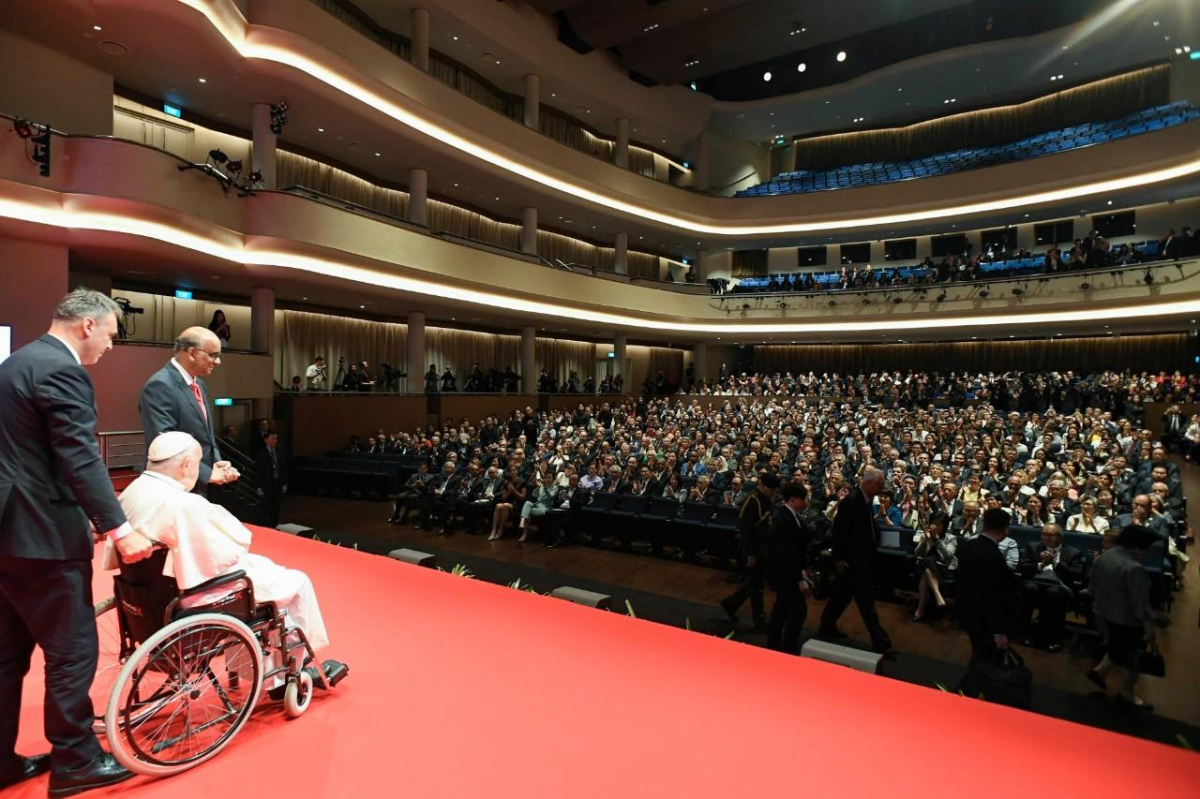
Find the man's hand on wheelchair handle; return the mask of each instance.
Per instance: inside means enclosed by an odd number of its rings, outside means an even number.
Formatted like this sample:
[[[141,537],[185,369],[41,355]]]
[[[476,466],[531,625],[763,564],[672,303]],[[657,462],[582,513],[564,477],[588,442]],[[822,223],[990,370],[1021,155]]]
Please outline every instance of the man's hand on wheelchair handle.
[[[128,565],[148,558],[152,553],[155,542],[148,538],[139,531],[135,529],[114,543],[122,561]]]

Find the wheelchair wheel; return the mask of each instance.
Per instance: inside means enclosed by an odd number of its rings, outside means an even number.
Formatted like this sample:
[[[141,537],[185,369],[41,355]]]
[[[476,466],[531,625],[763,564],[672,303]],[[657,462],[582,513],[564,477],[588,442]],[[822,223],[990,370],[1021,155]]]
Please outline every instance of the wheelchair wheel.
[[[295,680],[290,681],[285,688],[283,704],[286,715],[290,718],[299,718],[310,706],[314,691],[312,679],[308,672],[302,670]]]
[[[261,694],[263,665],[259,641],[251,629],[235,617],[219,614],[201,614],[176,620],[147,639],[123,665],[110,695],[105,719],[106,735],[111,751],[122,765],[140,775],[166,776],[186,770],[211,759],[234,738],[249,717]]]

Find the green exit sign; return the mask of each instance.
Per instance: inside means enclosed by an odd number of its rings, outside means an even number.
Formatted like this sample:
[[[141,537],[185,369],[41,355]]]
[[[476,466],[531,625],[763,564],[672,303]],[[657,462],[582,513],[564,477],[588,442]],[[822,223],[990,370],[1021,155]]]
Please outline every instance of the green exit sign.
[[[233,398],[216,398],[214,401],[214,405],[220,407],[227,407],[233,405]]]

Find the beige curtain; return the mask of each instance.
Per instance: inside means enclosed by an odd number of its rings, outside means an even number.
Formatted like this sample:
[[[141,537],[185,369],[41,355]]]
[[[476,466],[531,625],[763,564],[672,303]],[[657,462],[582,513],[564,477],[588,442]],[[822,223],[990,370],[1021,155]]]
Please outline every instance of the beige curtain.
[[[660,278],[660,257],[646,253],[629,251],[627,255],[627,272],[630,277],[652,279],[656,280]]]
[[[402,219],[407,217],[409,200],[409,195],[404,192],[382,187],[337,168],[303,156],[278,149],[276,156],[277,185],[281,187],[300,186],[360,205],[375,211]]]
[[[735,250],[732,254],[732,277],[737,278],[764,276],[768,275],[768,251],[764,249],[754,250]]]
[[[1084,123],[1115,119],[1141,109],[1170,102],[1170,65],[1163,64],[1096,81],[1020,104],[957,114],[905,127],[821,136],[797,140],[795,168],[805,170],[826,169],[849,164],[891,160],[909,160],[956,149],[1004,144],[1043,132]]]
[[[461,391],[466,375],[474,364],[478,363],[485,373],[492,368],[502,371],[510,365],[519,372],[520,337],[516,335],[499,335],[490,333],[444,328],[426,328],[426,363],[421,368],[422,373],[432,364],[436,364],[440,373],[450,366],[458,378],[458,384]]]
[[[436,200],[431,199],[426,202],[430,229],[449,233],[496,246],[511,249],[519,249],[521,226],[510,223],[500,222],[471,210]]]
[[[282,385],[289,385],[292,376],[304,374],[317,355],[324,355],[329,367],[329,386],[336,376],[339,358],[346,357],[346,363],[368,360],[373,374],[378,374],[384,361],[404,370],[407,357],[407,325],[364,320],[341,316],[287,310],[276,312],[275,319],[276,326],[274,362],[276,380]]]
[[[579,378],[581,389],[584,380],[595,374],[596,349],[595,343],[551,338],[537,338],[535,345],[535,359],[539,370],[544,369],[557,378],[559,385],[565,388],[570,372],[575,371]]]
[[[945,372],[960,370],[1006,371],[1011,369],[1034,370],[1073,370],[1077,373],[1105,369],[1161,370],[1188,369],[1194,351],[1187,334],[1164,334],[1160,335],[1133,335],[1011,341],[990,341],[900,344],[782,345],[755,346],[753,367],[760,372],[849,372],[912,369]]]

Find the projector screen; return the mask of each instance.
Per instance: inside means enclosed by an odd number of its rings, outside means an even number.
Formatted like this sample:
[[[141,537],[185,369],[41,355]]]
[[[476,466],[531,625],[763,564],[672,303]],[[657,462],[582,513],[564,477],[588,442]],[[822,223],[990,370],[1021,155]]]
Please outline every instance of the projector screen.
[[[11,353],[11,326],[0,325],[0,363],[7,359]]]

